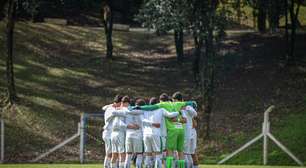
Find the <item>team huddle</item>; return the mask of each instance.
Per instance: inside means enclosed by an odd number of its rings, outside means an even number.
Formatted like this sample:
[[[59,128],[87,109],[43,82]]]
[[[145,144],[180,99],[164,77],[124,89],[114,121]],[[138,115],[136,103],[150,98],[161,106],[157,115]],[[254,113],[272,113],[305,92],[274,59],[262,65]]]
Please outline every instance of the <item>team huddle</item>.
[[[176,92],[170,97],[164,93],[160,95],[159,99],[152,97],[147,105],[143,99],[138,99],[134,102],[127,96],[116,95],[112,104],[104,106],[103,109],[105,112],[105,124],[103,130],[103,139],[105,143],[105,151],[104,168],[130,168],[133,160],[135,159],[136,168],[142,168],[143,166],[147,168],[159,168],[163,167],[170,168],[175,167],[182,168],[186,168],[198,167],[197,158],[195,152],[197,139],[196,126],[196,122],[195,118],[197,115],[196,109],[197,105],[195,101],[183,101],[183,97],[180,92]]]

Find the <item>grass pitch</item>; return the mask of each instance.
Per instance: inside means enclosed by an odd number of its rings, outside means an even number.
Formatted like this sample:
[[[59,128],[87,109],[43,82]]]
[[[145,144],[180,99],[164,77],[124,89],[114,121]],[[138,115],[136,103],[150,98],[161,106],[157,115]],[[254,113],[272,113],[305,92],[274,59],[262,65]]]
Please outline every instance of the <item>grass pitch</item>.
[[[75,164],[3,164],[5,165],[0,165],[0,168],[102,168],[102,164],[89,164],[85,165]],[[222,165],[223,166],[217,165],[202,165],[199,167],[204,168],[296,168],[296,166],[253,166],[235,165],[229,165],[231,166],[225,165],[226,166]]]

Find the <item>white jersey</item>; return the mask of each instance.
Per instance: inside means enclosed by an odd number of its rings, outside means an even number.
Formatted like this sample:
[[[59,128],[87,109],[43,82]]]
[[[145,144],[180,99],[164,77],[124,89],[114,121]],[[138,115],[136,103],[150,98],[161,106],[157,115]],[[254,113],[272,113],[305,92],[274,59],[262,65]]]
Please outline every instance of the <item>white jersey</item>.
[[[132,137],[135,138],[141,138],[142,136],[142,116],[143,116],[141,111],[137,110],[133,110],[132,112],[136,112],[136,114],[127,113],[126,115],[126,119],[125,122],[127,126],[130,124],[136,124],[141,128],[137,129],[131,129],[127,128],[126,133],[126,138]]]
[[[125,108],[117,109],[116,109],[112,111],[110,119],[113,120],[112,123],[112,132],[118,131],[122,131],[125,132],[127,126],[125,122],[126,118],[126,113],[129,111],[128,108],[124,107]]]
[[[186,118],[187,121],[185,127],[185,138],[190,138],[192,133],[193,125],[193,118],[197,116],[197,112],[195,110],[192,106],[187,106],[180,112],[182,112],[182,116]]]
[[[151,135],[166,136],[167,134],[166,126],[165,121],[165,117],[169,117],[170,118],[178,116],[180,114],[177,112],[169,112],[162,108],[152,111],[145,111],[143,115],[143,134],[146,135]],[[152,124],[154,123],[158,123],[160,124],[160,128],[153,127]]]
[[[113,120],[111,119],[112,115],[112,112],[116,109],[112,106],[107,105],[107,107],[105,106],[104,105],[103,110],[105,110],[104,116],[104,120],[103,135],[102,134],[103,138],[110,137],[112,130],[112,124]]]

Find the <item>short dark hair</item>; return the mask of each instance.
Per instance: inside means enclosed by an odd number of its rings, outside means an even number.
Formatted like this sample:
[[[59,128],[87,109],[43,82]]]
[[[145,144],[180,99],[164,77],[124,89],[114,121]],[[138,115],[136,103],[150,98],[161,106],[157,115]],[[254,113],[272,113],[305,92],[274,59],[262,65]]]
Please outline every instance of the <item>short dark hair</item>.
[[[153,98],[150,98],[149,104],[152,105],[159,103],[159,100],[155,97],[151,97]]]
[[[138,100],[137,98],[135,105],[138,106],[142,106],[146,104],[146,101],[145,103],[144,99],[139,98]]]
[[[118,94],[118,95],[115,96],[113,101],[115,102],[113,103],[120,103],[122,99],[122,96]]]
[[[184,100],[183,99],[183,94],[182,96],[181,92],[178,91],[176,92],[172,95],[172,99],[180,101]]]
[[[160,101],[169,101],[169,97],[166,93],[162,93],[159,98]]]
[[[130,103],[130,100],[129,95],[128,97],[127,95],[123,97],[121,101],[123,103]]]
[[[135,106],[136,99],[134,98],[130,98],[130,104],[131,106]]]

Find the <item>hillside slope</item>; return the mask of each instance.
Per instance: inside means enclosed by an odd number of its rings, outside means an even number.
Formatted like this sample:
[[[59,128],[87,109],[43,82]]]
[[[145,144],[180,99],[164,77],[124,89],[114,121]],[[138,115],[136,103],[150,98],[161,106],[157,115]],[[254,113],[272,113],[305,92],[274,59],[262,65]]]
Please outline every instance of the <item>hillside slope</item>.
[[[7,161],[12,162],[29,160],[75,133],[81,112],[98,112],[102,106],[111,102],[113,96],[118,93],[126,94],[137,97],[145,97],[158,96],[161,92],[172,93],[180,89],[190,99],[198,99],[197,91],[194,87],[191,69],[192,53],[190,42],[186,40],[186,62],[180,66],[176,62],[172,35],[160,37],[144,32],[114,32],[114,60],[104,60],[105,49],[104,34],[102,29],[85,27],[63,26],[48,24],[36,24],[21,22],[16,26],[15,62],[16,82],[19,101],[17,105],[3,112],[7,125],[6,143]],[[212,118],[212,138],[200,142],[201,161],[208,163],[212,163],[242,144],[261,130],[262,115],[264,110],[268,105],[273,104],[280,107],[272,115],[273,123],[272,128],[282,141],[302,159],[306,161],[306,149],[301,147],[306,145],[305,122],[305,88],[306,78],[305,66],[288,70],[282,68],[275,60],[283,54],[285,49],[280,36],[262,36],[255,33],[251,34],[239,33],[230,35],[224,42],[222,51],[224,55],[220,57],[215,108]],[[48,162],[76,161],[78,149],[77,141],[44,159]],[[0,83],[1,97],[5,96],[5,35],[1,33],[0,38]],[[244,157],[233,160],[233,163],[249,163],[256,164],[260,163],[260,146],[256,146],[254,151]],[[92,160],[102,159],[102,144],[91,141],[86,154]],[[273,164],[292,164],[292,161],[280,152],[273,149],[270,155]],[[305,56],[304,50],[305,36],[298,37],[297,55]],[[100,140],[101,122],[92,122],[94,127],[90,133]],[[0,24],[0,33],[5,31],[4,23]]]

